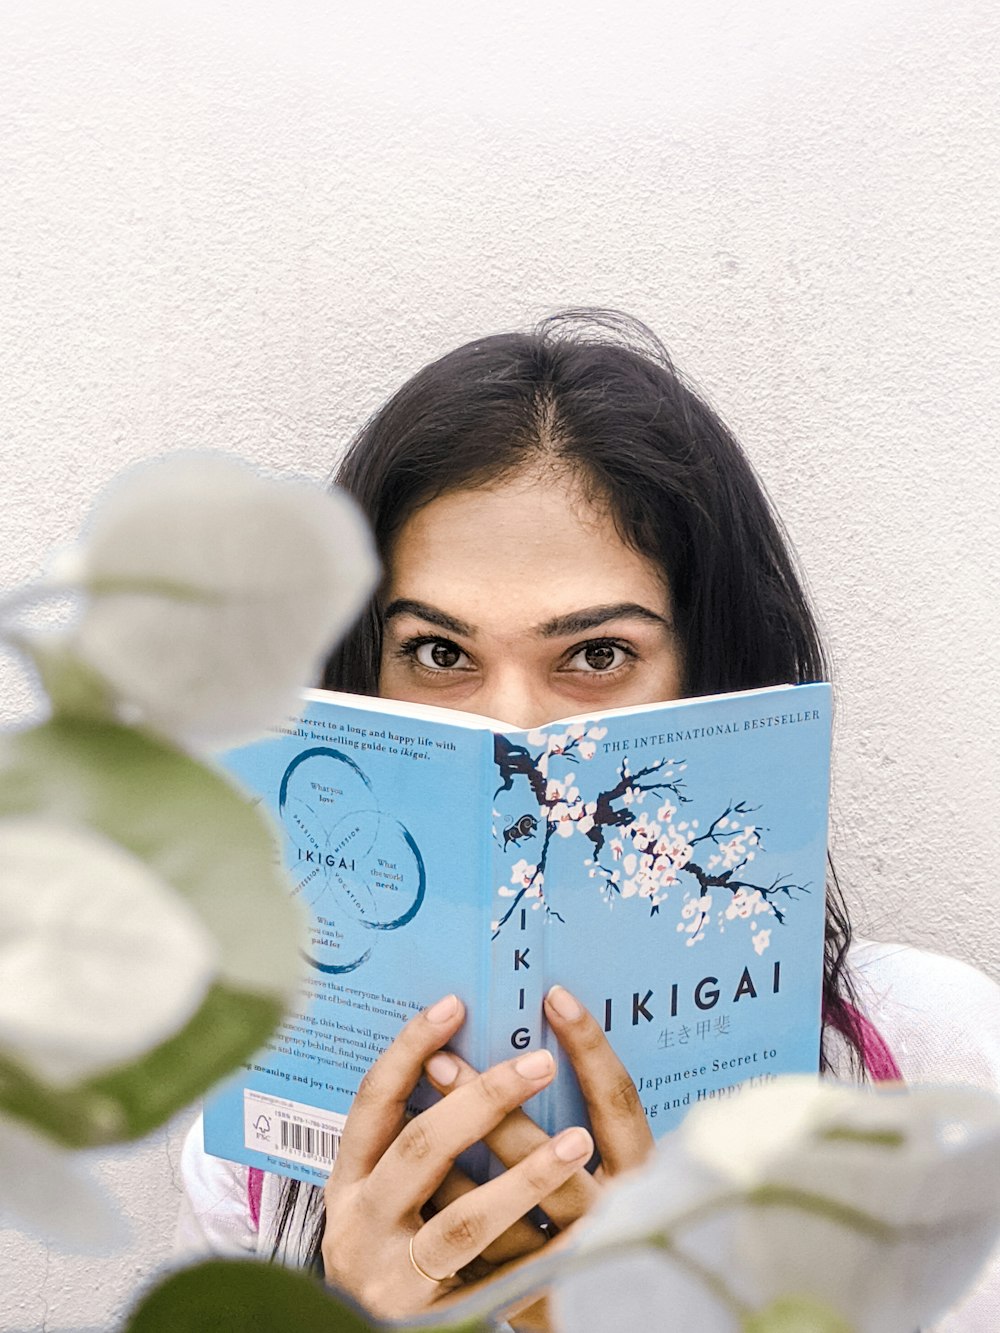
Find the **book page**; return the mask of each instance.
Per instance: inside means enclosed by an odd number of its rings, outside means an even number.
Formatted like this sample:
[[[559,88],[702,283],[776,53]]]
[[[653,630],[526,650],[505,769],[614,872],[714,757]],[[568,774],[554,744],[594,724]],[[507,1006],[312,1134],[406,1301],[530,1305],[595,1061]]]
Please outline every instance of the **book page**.
[[[746,1084],[818,1068],[824,927],[831,690],[825,684],[730,695],[602,716],[498,737],[498,791],[494,799],[494,955],[495,1059],[507,1058],[525,1033],[559,1051],[541,1016],[541,997],[554,982],[569,988],[596,1016],[631,1073],[656,1134],[674,1126],[697,1101],[736,1094]],[[562,1067],[555,1085],[532,1104],[532,1113],[551,1131],[579,1122],[583,1111],[571,1073]]]
[[[311,696],[300,719],[270,738],[230,753],[224,761],[228,771],[261,800],[278,822],[295,895],[309,918],[300,998],[271,1041],[206,1107],[206,1148],[215,1154],[316,1183],[326,1179],[349,1108],[362,1076],[408,1018],[446,993],[457,992],[472,1013],[484,1014],[490,893],[485,876],[484,818],[488,818],[488,796],[479,796],[491,776],[492,734],[389,715],[349,696],[344,704]],[[483,1059],[471,1023],[459,1043],[471,1059]]]

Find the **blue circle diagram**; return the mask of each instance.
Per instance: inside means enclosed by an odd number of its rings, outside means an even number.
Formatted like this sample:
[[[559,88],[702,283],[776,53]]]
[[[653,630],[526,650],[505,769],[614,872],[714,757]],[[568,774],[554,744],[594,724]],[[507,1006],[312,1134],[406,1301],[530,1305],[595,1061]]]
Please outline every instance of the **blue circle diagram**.
[[[327,745],[304,750],[287,766],[280,785],[278,811],[288,839],[290,867],[295,883],[295,893],[309,910],[311,922],[306,961],[319,972],[334,975],[352,972],[369,959],[381,933],[397,930],[414,919],[424,900],[426,885],[425,865],[415,840],[404,825],[382,810],[369,778],[350,755]]]

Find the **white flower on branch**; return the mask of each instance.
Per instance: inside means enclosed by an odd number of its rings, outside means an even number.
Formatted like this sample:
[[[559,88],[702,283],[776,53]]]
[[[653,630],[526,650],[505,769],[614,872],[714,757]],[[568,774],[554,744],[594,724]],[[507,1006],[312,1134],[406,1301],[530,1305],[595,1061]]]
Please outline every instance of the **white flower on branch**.
[[[81,548],[61,560],[52,574],[78,584],[87,596],[70,648],[77,658],[103,678],[134,716],[166,734],[220,747],[249,739],[296,709],[298,688],[315,680],[323,655],[357,615],[377,579],[378,565],[365,521],[350,497],[302,482],[265,478],[241,461],[226,455],[180,453],[134,468],[114,483],[96,508]]]
[[[762,956],[763,952],[770,946],[771,931],[769,927],[768,929],[758,930],[752,937],[752,944],[758,956]]]
[[[72,1084],[135,1058],[179,1029],[199,1007],[215,974],[217,945],[187,902],[146,864],[103,836],[50,817],[0,818],[0,1051],[49,1084]]]
[[[588,1255],[588,1271],[566,1278],[557,1289],[561,1326],[582,1333],[614,1326],[642,1268],[647,1311],[672,1311],[667,1328],[728,1331],[749,1327],[751,1312],[772,1309],[786,1296],[831,1316],[823,1327],[848,1326],[860,1333],[908,1333],[952,1307],[987,1259],[1000,1231],[1000,1100],[965,1088],[871,1090],[790,1078],[694,1108],[677,1132],[664,1138],[651,1164],[614,1185],[597,1211],[581,1226],[576,1251]],[[649,1246],[639,1259],[630,1246]]]

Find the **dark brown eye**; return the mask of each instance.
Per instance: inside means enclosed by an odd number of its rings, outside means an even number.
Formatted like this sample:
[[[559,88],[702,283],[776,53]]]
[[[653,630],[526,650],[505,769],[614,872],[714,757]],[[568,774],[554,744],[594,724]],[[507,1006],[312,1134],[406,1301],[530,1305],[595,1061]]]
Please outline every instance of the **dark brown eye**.
[[[609,644],[591,644],[584,649],[584,658],[589,668],[596,671],[604,671],[615,665],[615,658],[616,650],[614,646]]]
[[[431,648],[431,659],[436,666],[443,668],[449,668],[454,666],[458,660],[460,655],[459,651],[455,646],[443,643],[435,643]]]
[[[464,656],[463,652],[455,645],[447,641],[434,641],[426,640],[411,649],[418,663],[428,669],[448,670],[456,667]]]

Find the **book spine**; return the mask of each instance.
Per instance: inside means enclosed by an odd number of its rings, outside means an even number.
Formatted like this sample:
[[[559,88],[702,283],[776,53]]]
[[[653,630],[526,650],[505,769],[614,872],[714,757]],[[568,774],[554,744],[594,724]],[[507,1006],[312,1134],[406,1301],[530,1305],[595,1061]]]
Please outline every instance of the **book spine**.
[[[545,990],[544,953],[545,909],[540,876],[531,851],[537,839],[521,837],[519,822],[525,820],[520,806],[526,804],[523,793],[503,791],[500,760],[490,764],[489,853],[490,937],[489,1063],[515,1058],[522,1051],[539,1048],[545,1040],[542,1006]],[[493,740],[502,746],[502,737]]]
[[[474,1017],[476,1037],[476,1068],[482,1072],[495,1062],[494,1016],[495,1008],[494,984],[495,974],[492,935],[492,924],[495,892],[492,837],[481,836],[477,842],[478,858],[477,865],[476,916],[481,962],[477,1000],[477,1011]],[[478,809],[478,828],[481,834],[488,834],[495,821],[492,817],[494,783],[494,748],[492,731],[484,731],[482,735],[481,761],[479,766]],[[481,1178],[487,1177],[489,1165]]]

